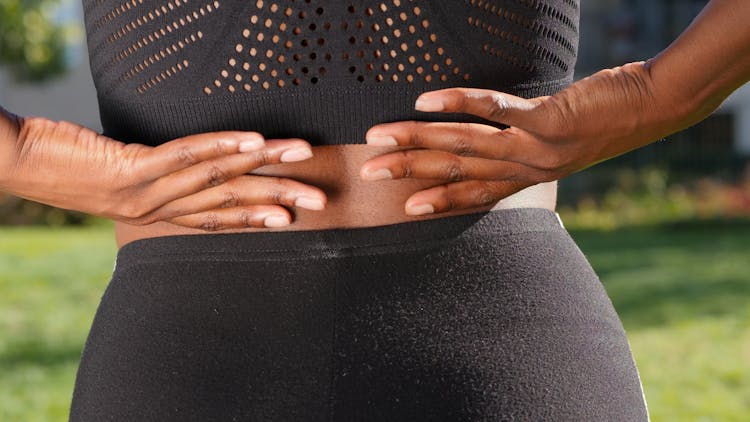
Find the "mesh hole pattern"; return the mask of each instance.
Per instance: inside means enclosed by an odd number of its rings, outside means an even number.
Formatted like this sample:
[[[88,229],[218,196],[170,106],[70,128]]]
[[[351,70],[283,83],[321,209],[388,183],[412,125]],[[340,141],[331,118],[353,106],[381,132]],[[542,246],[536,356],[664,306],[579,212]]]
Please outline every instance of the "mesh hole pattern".
[[[142,94],[159,84],[187,69],[191,60],[184,52],[204,39],[204,32],[196,28],[203,19],[218,10],[221,4],[218,0],[168,0],[157,5],[143,0],[126,0],[93,22],[92,27],[99,30],[113,25],[115,30],[107,34],[91,51],[92,58],[104,51],[112,51],[116,52],[107,60],[97,61],[92,69],[92,75],[96,81],[102,78],[116,66],[129,65],[107,88],[105,94],[115,89],[121,84],[136,78],[141,78],[136,82],[135,91]],[[96,0],[97,6],[105,0]]]
[[[493,66],[520,81],[532,76],[571,73],[577,52],[577,29],[578,0],[467,0],[438,6],[424,0],[399,0],[326,2],[321,0],[233,0],[222,7],[222,0],[84,0],[84,10],[93,17],[87,23],[87,32],[94,35],[89,46],[94,80],[98,82],[102,95],[110,95],[121,86],[127,91],[145,94],[157,86],[182,74],[199,94],[211,95],[327,84],[444,83],[463,84],[471,79],[482,85],[491,76]],[[466,46],[477,49],[475,60],[465,51],[452,51],[470,31],[478,41]],[[469,25],[465,31],[434,15],[437,8],[447,12],[451,20],[456,13],[456,25]],[[176,82],[163,89],[186,91]],[[450,41],[452,29],[462,33]],[[486,62],[478,60],[481,55],[492,59]],[[213,48],[207,55],[205,47]]]
[[[511,5],[506,2],[487,0],[464,0],[471,11],[465,21],[474,29],[487,35],[487,41],[481,44],[481,52],[499,58],[529,73],[535,73],[537,69],[533,59],[526,54],[520,55],[511,51],[507,46],[511,44],[541,60],[554,65],[564,72],[571,70],[571,58],[577,56],[577,48],[563,33],[544,24],[535,18],[535,14],[542,14],[558,22],[568,31],[578,34],[577,24],[561,10],[539,0],[518,0],[514,2],[527,9],[527,13],[517,11],[517,5]],[[536,39],[539,35],[561,47],[568,53],[569,57],[563,57],[538,43]],[[577,13],[579,5],[575,0],[563,0],[566,6]],[[533,34],[535,39],[530,39],[523,34]]]
[[[405,83],[459,80],[469,80],[471,76],[462,70],[440,42],[438,35],[431,28],[431,20],[413,0],[394,0],[377,2],[364,6],[358,4],[340,5],[314,5],[312,0],[298,0],[280,1],[256,0],[241,30],[231,56],[226,59],[214,78],[201,90],[208,95],[215,94],[220,90],[231,93],[261,89],[266,90],[291,86],[313,86],[330,77],[337,81],[348,79],[361,83]]]

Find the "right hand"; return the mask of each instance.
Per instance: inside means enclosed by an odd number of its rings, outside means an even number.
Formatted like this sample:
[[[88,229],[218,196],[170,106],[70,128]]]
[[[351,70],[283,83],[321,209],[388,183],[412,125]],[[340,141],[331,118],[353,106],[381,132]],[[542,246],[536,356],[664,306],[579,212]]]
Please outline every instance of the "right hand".
[[[210,231],[230,228],[253,227],[277,227],[291,224],[292,216],[285,207],[297,206],[319,210],[325,208],[326,196],[322,190],[291,179],[245,174],[263,165],[308,159],[312,154],[309,143],[301,139],[266,140],[256,132],[227,131],[197,134],[179,138],[155,147],[135,143],[125,144],[74,123],[37,117],[17,117],[0,108],[0,123],[10,122],[11,127],[0,134],[11,133],[10,139],[0,139],[0,190],[21,197],[61,208],[79,211],[135,225],[143,225],[164,221],[182,226]],[[295,157],[291,150],[303,152]]]

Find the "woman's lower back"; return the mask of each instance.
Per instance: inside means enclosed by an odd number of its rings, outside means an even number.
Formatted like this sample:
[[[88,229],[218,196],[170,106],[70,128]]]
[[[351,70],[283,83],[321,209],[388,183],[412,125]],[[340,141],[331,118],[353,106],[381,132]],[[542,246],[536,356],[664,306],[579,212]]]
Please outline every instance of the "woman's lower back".
[[[410,216],[405,213],[404,206],[408,197],[420,190],[447,183],[440,180],[416,179],[405,179],[372,181],[361,180],[359,171],[365,161],[378,155],[405,148],[401,147],[384,147],[360,144],[343,144],[345,145],[312,146],[313,158],[301,162],[267,165],[256,170],[251,174],[286,177],[321,188],[325,191],[328,201],[325,209],[318,211],[296,208],[290,210],[294,218],[291,225],[280,228],[255,228],[206,231],[163,222],[142,226],[129,225],[121,222],[115,224],[118,247],[137,239],[169,235],[241,232],[288,231],[358,227],[366,227],[429,219],[494,209],[515,208],[542,208],[554,210],[556,201],[556,186],[554,182],[537,185],[519,192],[490,206],[422,216]]]

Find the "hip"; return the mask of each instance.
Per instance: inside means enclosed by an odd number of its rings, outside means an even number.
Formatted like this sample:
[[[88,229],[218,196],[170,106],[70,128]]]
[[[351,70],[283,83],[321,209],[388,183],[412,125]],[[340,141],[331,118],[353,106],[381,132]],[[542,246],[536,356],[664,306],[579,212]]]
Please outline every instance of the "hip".
[[[645,420],[645,404],[625,333],[603,286],[552,210],[527,208],[492,211],[377,227],[201,236],[168,236],[131,242],[118,251],[115,271],[100,304],[83,353],[71,410],[74,420],[100,420],[116,417],[126,420],[307,420],[311,421],[506,420],[522,415],[529,419],[590,420]]]

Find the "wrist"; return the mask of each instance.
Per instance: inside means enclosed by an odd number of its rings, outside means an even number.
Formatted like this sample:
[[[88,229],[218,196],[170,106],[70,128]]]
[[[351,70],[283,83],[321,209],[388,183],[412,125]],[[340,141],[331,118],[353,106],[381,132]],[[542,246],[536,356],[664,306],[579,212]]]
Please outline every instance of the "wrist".
[[[566,106],[562,108],[571,116],[565,119],[576,124],[568,124],[574,131],[565,138],[583,138],[597,140],[601,147],[602,158],[607,158],[647,144],[659,138],[664,128],[673,118],[672,109],[664,106],[664,102],[669,100],[658,95],[655,85],[646,62],[635,62],[608,69],[604,69],[574,84],[570,92],[565,92],[561,102]]]
[[[711,101],[706,91],[696,92],[691,85],[682,82],[684,75],[680,75],[670,68],[669,58],[662,55],[658,55],[644,62],[630,63],[623,67],[633,74],[637,74],[644,92],[642,96],[645,100],[640,110],[638,125],[641,136],[645,136],[654,141],[683,130],[699,122],[709,115],[720,105],[721,101]]]
[[[700,121],[709,115],[720,105],[721,101],[711,101],[709,92],[705,90],[697,90],[691,85],[681,80],[684,76],[676,73],[674,69],[670,70],[669,56],[661,54],[643,63],[644,67],[649,75],[653,89],[653,96],[658,105],[663,111],[668,132],[663,135],[670,134],[684,129]]]

